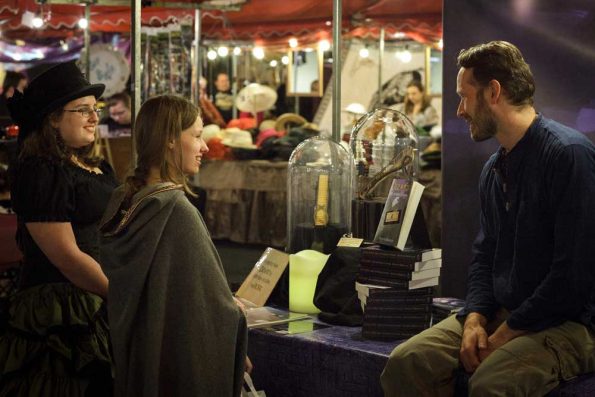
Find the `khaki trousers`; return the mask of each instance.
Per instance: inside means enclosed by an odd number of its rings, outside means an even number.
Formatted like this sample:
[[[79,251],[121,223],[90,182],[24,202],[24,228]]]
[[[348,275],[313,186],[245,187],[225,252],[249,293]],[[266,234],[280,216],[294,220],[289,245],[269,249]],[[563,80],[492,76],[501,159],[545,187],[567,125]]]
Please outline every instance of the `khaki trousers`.
[[[595,371],[595,333],[580,323],[568,321],[561,325],[539,332],[518,337],[491,353],[470,378],[468,386],[470,396],[543,396],[556,387],[561,380],[568,380],[578,375]],[[405,396],[409,397],[426,396],[452,396],[454,392],[454,375],[461,366],[459,362],[459,353],[462,337],[464,319],[458,319],[453,315],[396,347],[390,356],[381,377],[381,383],[386,397]],[[487,326],[488,333],[495,330],[503,317]]]

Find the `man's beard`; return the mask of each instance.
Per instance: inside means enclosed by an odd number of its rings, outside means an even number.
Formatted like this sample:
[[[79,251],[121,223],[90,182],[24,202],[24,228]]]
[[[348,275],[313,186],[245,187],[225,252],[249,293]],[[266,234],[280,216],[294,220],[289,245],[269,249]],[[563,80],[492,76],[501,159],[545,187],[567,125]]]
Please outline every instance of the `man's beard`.
[[[475,116],[470,120],[468,120],[471,137],[475,142],[480,142],[491,138],[497,134],[497,124],[493,112],[489,109],[485,100],[483,97],[483,93],[481,90],[477,95],[477,108]]]

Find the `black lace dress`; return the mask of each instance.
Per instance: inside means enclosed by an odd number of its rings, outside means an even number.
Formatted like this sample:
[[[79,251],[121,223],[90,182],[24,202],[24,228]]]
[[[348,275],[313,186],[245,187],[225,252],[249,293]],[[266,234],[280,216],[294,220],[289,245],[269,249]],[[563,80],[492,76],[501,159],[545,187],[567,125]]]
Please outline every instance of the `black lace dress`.
[[[28,158],[19,163],[12,191],[14,209],[18,217],[17,241],[24,255],[19,290],[10,302],[7,325],[0,336],[0,396],[76,396],[111,395],[113,382],[108,330],[102,298],[75,286],[52,264],[32,238],[25,226],[27,222],[70,222],[79,248],[98,261],[99,246],[98,224],[112,191],[117,184],[112,169],[104,161],[100,166],[103,174],[93,173],[69,163],[52,161],[40,158]]]

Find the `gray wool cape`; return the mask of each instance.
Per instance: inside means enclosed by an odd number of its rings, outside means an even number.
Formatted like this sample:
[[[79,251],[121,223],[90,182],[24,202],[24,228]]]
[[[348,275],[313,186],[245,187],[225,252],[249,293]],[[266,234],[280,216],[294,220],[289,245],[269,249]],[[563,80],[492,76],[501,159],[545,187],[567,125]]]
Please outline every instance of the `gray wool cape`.
[[[242,388],[247,336],[245,317],[234,301],[226,280],[221,262],[200,214],[186,197],[180,185],[164,183],[146,187],[136,194],[128,212],[119,210],[124,196],[124,186],[119,187],[113,194],[101,223],[101,246],[100,263],[109,280],[107,305],[115,368],[115,395],[123,397],[183,396],[201,397],[238,396]]]

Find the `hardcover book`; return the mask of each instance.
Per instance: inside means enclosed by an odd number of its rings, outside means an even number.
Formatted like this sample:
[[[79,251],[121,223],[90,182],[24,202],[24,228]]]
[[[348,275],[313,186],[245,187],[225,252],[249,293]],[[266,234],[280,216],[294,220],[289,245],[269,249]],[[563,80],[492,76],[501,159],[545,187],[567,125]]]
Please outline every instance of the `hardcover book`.
[[[407,281],[403,280],[399,280],[387,279],[379,277],[361,276],[361,275],[356,278],[359,283],[396,288],[404,290],[411,290],[415,289],[439,285],[439,277],[434,277],[426,279]]]
[[[374,242],[385,245],[392,246],[400,250],[404,250],[411,228],[424,188],[425,187],[416,181],[412,181],[405,179],[394,179],[392,183],[378,227],[374,238]]]
[[[440,276],[440,268],[436,268],[419,271],[409,271],[387,270],[367,267],[365,268],[362,267],[359,272],[359,276],[364,277],[378,277],[385,278],[391,280],[401,280],[410,281],[426,279]]]
[[[389,271],[420,271],[437,268],[440,268],[442,264],[441,258],[433,259],[421,262],[410,262],[406,263],[381,260],[364,258],[360,260],[360,269],[373,269]]]
[[[409,248],[400,251],[390,247],[384,247],[376,244],[367,247],[363,247],[361,251],[361,259],[367,259],[389,261],[392,263],[411,263],[427,261],[433,259],[441,258],[441,249],[437,248],[431,249]]]

